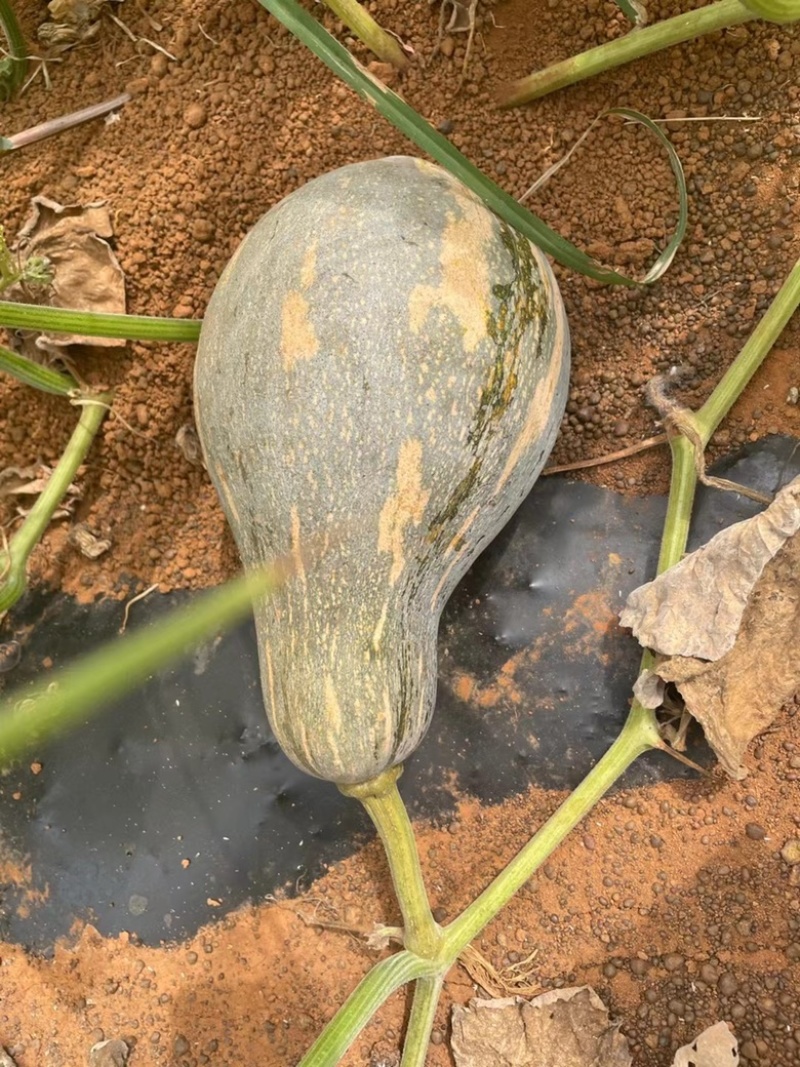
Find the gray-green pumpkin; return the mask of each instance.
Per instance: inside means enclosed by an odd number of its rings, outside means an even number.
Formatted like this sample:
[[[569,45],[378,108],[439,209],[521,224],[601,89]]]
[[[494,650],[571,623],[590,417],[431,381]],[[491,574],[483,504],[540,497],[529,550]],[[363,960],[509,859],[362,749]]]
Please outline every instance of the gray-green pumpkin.
[[[310,773],[341,784],[363,783],[406,758],[423,739],[433,712],[437,671],[437,630],[441,610],[460,578],[529,492],[553,444],[565,405],[569,362],[568,330],[560,294],[544,256],[444,171],[417,158],[395,157],[347,166],[311,181],[271,209],[248,234],[220,279],[203,321],[195,373],[195,411],[207,463],[246,566],[293,554],[298,572],[282,589],[257,606],[256,616],[263,694],[272,730],[291,760]]]

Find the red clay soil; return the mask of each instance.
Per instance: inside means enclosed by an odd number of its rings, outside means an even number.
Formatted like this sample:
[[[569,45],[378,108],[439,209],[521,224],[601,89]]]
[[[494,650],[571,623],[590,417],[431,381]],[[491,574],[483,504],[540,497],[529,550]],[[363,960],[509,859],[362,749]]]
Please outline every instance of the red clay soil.
[[[569,405],[552,463],[574,462],[622,449],[661,431],[642,389],[652,375],[680,366],[678,396],[693,407],[703,401],[768,305],[800,249],[798,30],[752,23],[675,49],[525,108],[500,113],[494,106],[498,87],[542,65],[623,33],[626,25],[613,2],[480,1],[474,50],[459,90],[466,37],[452,34],[437,48],[438,5],[380,0],[369,8],[414,51],[402,77],[374,68],[489,175],[518,197],[566,151],[603,108],[624,104],[663,120],[686,170],[690,194],[689,235],[664,280],[646,289],[605,288],[558,269],[573,334],[574,366]],[[413,151],[404,138],[349,92],[252,0],[155,2],[116,9],[139,43],[105,17],[97,39],[47,64],[52,90],[39,78],[1,113],[4,135],[128,90],[133,96],[114,122],[96,121],[0,159],[3,225],[12,237],[39,193],[65,203],[108,201],[132,313],[199,318],[224,265],[251,225],[279,199],[324,170],[357,160]],[[800,867],[780,858],[785,843],[799,836],[800,717],[791,706],[751,756],[752,774],[743,784],[712,778],[647,788],[607,800],[480,938],[476,947],[498,971],[531,956],[532,986],[591,982],[622,1021],[638,1066],[669,1067],[674,1049],[720,1017],[736,1030],[744,1062],[784,1067],[800,1064]],[[291,903],[260,902],[205,929],[189,943],[150,949],[83,930],[45,961],[13,945],[0,946],[0,1040],[21,1067],[75,1065],[104,1037],[128,1041],[133,1065],[242,1064],[282,1067],[294,1062],[374,958],[357,936],[310,920],[366,929],[393,916],[386,872],[374,843]],[[83,378],[115,389],[115,404],[79,480],[83,496],[74,517],[113,545],[93,563],[68,544],[68,523],[54,523],[32,561],[32,578],[86,599],[217,584],[237,570],[236,553],[205,471],[176,446],[176,434],[191,422],[192,345],[132,344],[129,348],[79,357]],[[610,117],[528,204],[553,227],[613,266],[639,274],[672,233],[678,208],[664,151],[647,132]],[[487,811],[466,800],[447,830],[419,827],[425,870],[442,921],[453,918],[551,810],[557,798],[534,791]],[[795,320],[711,444],[711,457],[772,432],[800,436],[800,407],[786,399],[800,383],[799,324]],[[56,462],[76,418],[63,402],[5,380],[0,381],[1,468]],[[669,469],[664,446],[578,475],[620,491],[664,491]],[[398,993],[361,1038],[347,1062],[395,1065],[407,999]],[[448,1007],[474,996],[478,975],[457,965],[449,976],[428,1062],[446,1065]],[[30,42],[44,13],[40,3],[15,4]],[[652,20],[674,14],[687,4],[657,0],[647,4]],[[342,39],[342,28],[317,4],[313,10]],[[363,63],[371,58],[357,42],[347,41]]]

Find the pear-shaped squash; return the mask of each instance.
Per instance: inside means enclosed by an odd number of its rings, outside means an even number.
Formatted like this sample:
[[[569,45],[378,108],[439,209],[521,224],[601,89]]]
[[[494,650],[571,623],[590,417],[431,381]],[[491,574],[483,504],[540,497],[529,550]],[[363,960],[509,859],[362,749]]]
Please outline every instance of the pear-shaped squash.
[[[271,727],[289,757],[307,772],[343,785],[363,783],[405,759],[421,741],[432,717],[437,677],[437,630],[441,610],[458,580],[531,489],[557,434],[566,398],[569,357],[568,330],[560,294],[544,256],[444,171],[417,158],[395,157],[347,166],[311,181],[271,209],[244,239],[219,281],[203,321],[195,372],[195,413],[207,464],[246,566],[291,553],[298,560],[295,578],[255,608],[263,692]]]

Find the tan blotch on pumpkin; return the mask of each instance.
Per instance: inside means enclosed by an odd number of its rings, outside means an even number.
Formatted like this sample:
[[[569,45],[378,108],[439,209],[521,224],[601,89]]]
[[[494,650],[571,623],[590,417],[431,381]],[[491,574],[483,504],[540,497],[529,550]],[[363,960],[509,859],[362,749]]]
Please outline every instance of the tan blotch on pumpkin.
[[[392,563],[389,579],[391,585],[395,584],[405,565],[404,536],[409,523],[419,526],[431,493],[422,486],[422,442],[415,438],[404,441],[400,448],[396,476],[396,491],[389,496],[381,511],[378,528],[378,551],[392,554]]]
[[[287,294],[283,302],[281,312],[281,350],[285,371],[290,372],[298,361],[312,358],[317,353],[319,346],[317,335],[309,317],[309,303],[300,292],[292,291]]]
[[[472,352],[487,335],[487,315],[486,294],[490,289],[489,269],[484,250],[492,235],[492,218],[481,205],[466,198],[459,198],[463,212],[460,216],[450,215],[442,240],[441,264],[441,280],[438,286],[418,285],[412,290],[409,300],[409,323],[414,334],[421,331],[430,313],[434,308],[443,307],[451,312],[463,331],[463,344],[466,352]]]

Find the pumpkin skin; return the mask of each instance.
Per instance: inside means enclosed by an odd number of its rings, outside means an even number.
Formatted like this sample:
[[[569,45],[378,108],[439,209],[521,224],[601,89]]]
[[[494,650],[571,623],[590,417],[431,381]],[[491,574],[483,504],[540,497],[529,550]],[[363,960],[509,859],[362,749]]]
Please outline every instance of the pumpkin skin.
[[[297,565],[294,577],[255,608],[263,695],[271,727],[289,758],[309,773],[345,786],[366,782],[404,760],[418,745],[430,724],[436,691],[438,622],[443,606],[476,555],[499,531],[532,487],[553,444],[565,406],[569,365],[569,334],[561,297],[546,258],[444,170],[416,158],[393,157],[344,167],[309,182],[270,210],[245,238],[216,286],[203,322],[195,370],[195,414],[206,461],[246,567],[289,553]]]

